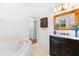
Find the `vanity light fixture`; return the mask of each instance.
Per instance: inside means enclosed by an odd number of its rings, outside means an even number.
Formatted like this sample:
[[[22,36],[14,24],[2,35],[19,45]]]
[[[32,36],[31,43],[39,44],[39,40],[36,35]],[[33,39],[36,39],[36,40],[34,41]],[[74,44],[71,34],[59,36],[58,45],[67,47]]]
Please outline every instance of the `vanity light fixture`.
[[[65,5],[61,3],[60,5],[56,6],[56,8],[54,10],[55,13],[58,12],[65,10],[64,6]]]
[[[59,4],[59,5],[55,7],[54,11],[55,13],[63,11],[68,9],[75,8],[77,5],[77,3],[63,3]]]

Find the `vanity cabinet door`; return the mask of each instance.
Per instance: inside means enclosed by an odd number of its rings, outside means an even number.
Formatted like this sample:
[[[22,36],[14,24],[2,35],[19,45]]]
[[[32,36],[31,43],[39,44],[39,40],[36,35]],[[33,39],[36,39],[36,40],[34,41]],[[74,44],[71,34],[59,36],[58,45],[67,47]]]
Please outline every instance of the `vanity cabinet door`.
[[[61,40],[65,43],[62,44],[62,50],[61,48],[62,56],[70,56],[75,55],[74,51],[75,53],[76,42],[78,41],[71,39],[64,38]]]
[[[61,56],[61,43],[59,38],[57,37],[50,37],[50,55],[55,56]]]
[[[79,56],[79,40],[76,40],[75,45],[76,43],[74,54],[74,56]]]

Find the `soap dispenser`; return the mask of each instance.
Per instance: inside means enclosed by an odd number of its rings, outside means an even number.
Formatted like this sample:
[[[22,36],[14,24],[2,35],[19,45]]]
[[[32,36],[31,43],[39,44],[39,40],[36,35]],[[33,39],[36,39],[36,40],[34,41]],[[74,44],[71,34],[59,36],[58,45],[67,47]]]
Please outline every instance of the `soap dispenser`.
[[[79,26],[76,26],[76,37],[79,37]]]
[[[75,35],[77,38],[77,33],[78,29],[76,25],[75,27]]]

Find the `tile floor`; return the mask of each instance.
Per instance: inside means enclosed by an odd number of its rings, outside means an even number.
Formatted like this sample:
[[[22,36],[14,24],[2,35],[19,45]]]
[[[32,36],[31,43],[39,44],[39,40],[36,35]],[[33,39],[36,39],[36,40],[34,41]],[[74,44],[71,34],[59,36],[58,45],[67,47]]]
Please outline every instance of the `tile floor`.
[[[49,48],[47,46],[36,43],[32,45],[32,55],[35,56],[49,56]]]

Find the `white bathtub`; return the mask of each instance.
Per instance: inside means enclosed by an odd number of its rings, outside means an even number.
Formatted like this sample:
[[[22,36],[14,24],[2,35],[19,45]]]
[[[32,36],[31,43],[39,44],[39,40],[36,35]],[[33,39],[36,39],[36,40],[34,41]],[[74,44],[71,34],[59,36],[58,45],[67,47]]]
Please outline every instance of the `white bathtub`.
[[[0,44],[0,56],[28,56],[32,55],[32,48],[31,41],[27,40],[19,40],[15,41],[9,42],[2,44]]]

